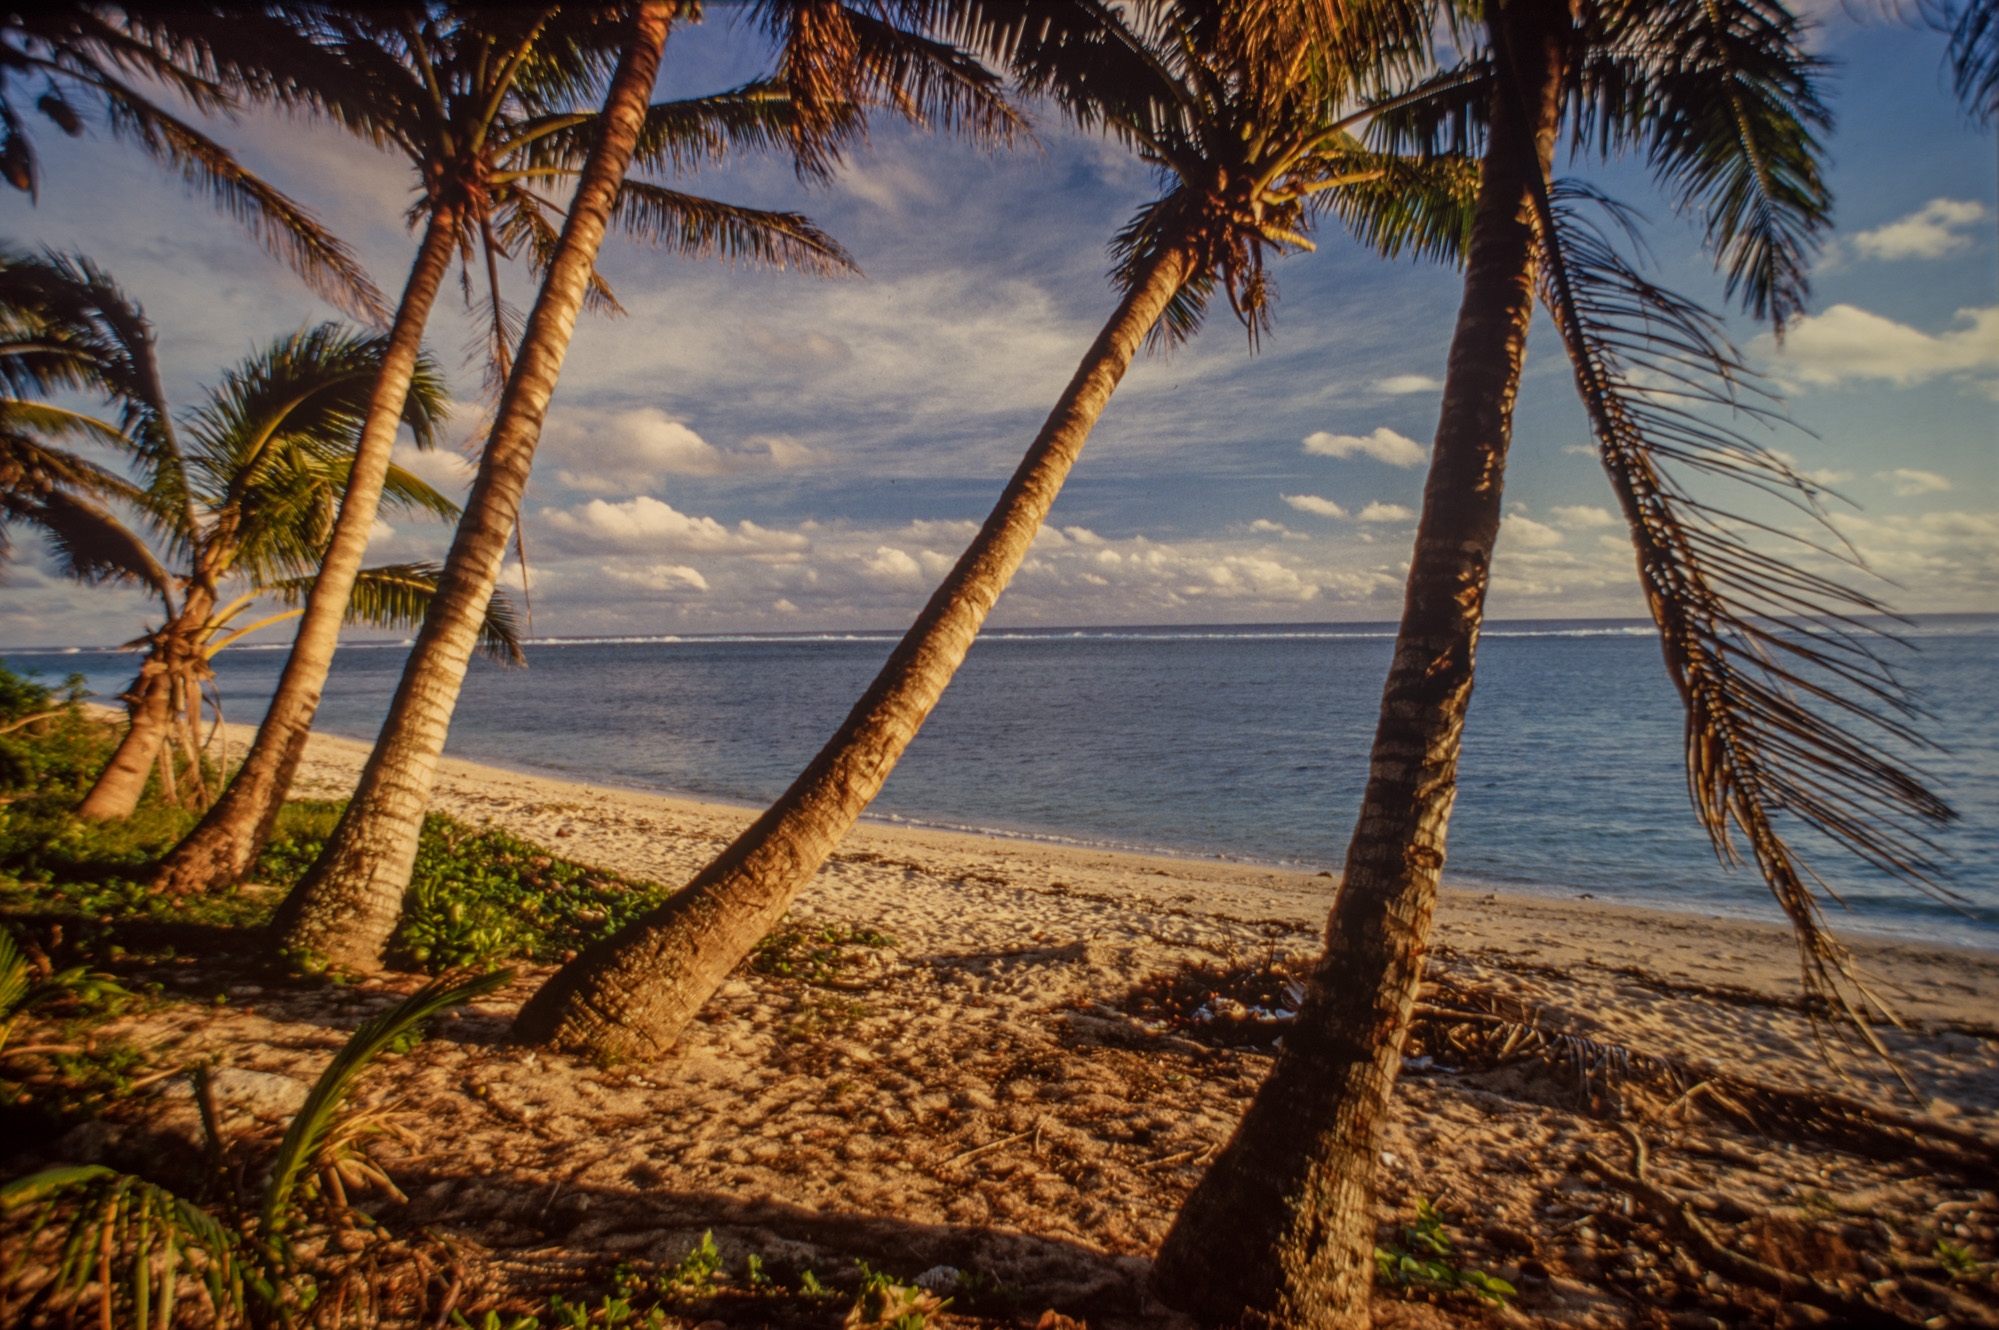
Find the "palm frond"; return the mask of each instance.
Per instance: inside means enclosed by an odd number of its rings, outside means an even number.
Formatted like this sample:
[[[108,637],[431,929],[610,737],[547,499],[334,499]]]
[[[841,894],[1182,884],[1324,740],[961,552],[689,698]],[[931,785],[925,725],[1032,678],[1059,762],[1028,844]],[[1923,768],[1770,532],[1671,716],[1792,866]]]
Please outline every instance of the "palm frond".
[[[1338,169],[1356,178],[1325,194],[1326,207],[1343,222],[1356,240],[1390,259],[1408,252],[1413,258],[1460,264],[1470,238],[1479,171],[1474,159],[1447,155],[1413,158],[1394,153],[1355,153],[1339,160]]]
[[[382,327],[390,318],[381,294],[351,251],[305,208],[242,166],[226,148],[124,85],[108,81],[99,85],[113,135],[133,142],[155,160],[177,171],[190,189],[203,194],[239,224],[275,258],[293,270],[317,294],[353,316]]]
[[[88,585],[124,581],[139,582],[171,605],[174,581],[144,541],[106,509],[76,493],[55,490],[39,496],[7,500],[5,517],[40,529],[47,538],[61,574]]]
[[[925,34],[946,22],[949,7],[925,0],[757,0],[750,17],[781,50],[776,78],[789,95],[793,115],[788,125],[797,171],[808,179],[828,177],[848,146],[865,132],[865,122],[854,114],[856,107],[886,107],[915,124],[962,133],[980,145],[1005,145],[1025,129],[1024,121],[1005,97],[1000,79],[963,49]]]
[[[361,1075],[377,1058],[411,1038],[432,1016],[495,990],[511,980],[513,971],[433,979],[394,1007],[360,1026],[316,1081],[280,1144],[255,1222],[258,1239],[267,1247],[281,1240],[291,1222],[292,1199],[337,1126],[341,1108]]]
[[[1663,0],[1619,11],[1606,34],[1606,50],[1583,67],[1573,131],[1578,144],[1594,141],[1606,154],[1628,143],[1644,143],[1653,172],[1680,210],[1700,218],[1708,247],[1725,273],[1727,293],[1780,332],[1806,306],[1811,261],[1830,225],[1831,201],[1818,134],[1830,128],[1832,118],[1820,92],[1826,63],[1804,50],[1805,24],[1778,0]]]
[[[1948,53],[1957,95],[1977,124],[1990,125],[1999,115],[1999,6],[1992,0],[1966,0],[1951,31]]]
[[[782,269],[789,267],[820,277],[860,275],[860,270],[842,246],[801,214],[741,207],[629,179],[621,186],[612,210],[612,221],[634,239],[695,259],[718,258],[732,265],[739,262]]]
[[[1668,668],[1685,704],[1688,781],[1694,808],[1723,863],[1741,863],[1736,834],[1794,927],[1805,986],[1881,1052],[1868,1020],[1888,1010],[1869,990],[1845,949],[1826,932],[1820,893],[1831,893],[1793,845],[1789,826],[1807,827],[1893,879],[1950,901],[1928,830],[1955,815],[1889,748],[1928,746],[1913,724],[1919,712],[1876,646],[1884,635],[1865,618],[1889,613],[1878,599],[1833,578],[1811,572],[1750,543],[1759,532],[1785,537],[1812,554],[1858,560],[1766,523],[1747,523],[1693,495],[1673,469],[1741,482],[1791,503],[1827,531],[1815,488],[1766,447],[1708,414],[1717,411],[1766,420],[1779,418],[1711,314],[1642,278],[1579,208],[1588,193],[1572,188],[1540,193],[1544,298],[1563,337],[1605,466],[1632,534],[1649,609],[1661,632]]]
[[[73,1306],[96,1284],[100,1325],[171,1326],[182,1280],[191,1276],[207,1297],[211,1322],[244,1321],[249,1270],[238,1236],[205,1210],[162,1187],[99,1165],[48,1169],[0,1187],[0,1212],[30,1211],[33,1217],[21,1242],[14,1274],[29,1257],[39,1236],[64,1217],[53,1280],[40,1294],[55,1304]]]
[[[434,596],[442,567],[429,561],[367,568],[358,573],[346,621],[382,628],[410,630],[421,626]],[[490,598],[480,627],[479,650],[503,664],[525,665],[519,621],[505,592],[496,590]],[[286,605],[300,605],[313,587],[313,575],[270,581],[260,589]]]

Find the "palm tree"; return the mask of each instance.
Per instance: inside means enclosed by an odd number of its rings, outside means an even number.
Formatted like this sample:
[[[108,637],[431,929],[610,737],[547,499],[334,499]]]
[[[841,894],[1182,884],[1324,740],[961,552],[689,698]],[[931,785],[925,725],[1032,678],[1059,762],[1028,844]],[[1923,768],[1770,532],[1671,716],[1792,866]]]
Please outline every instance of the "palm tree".
[[[1992,0],[1970,0],[1953,14],[1948,8],[1944,11],[1950,32],[1949,56],[1958,97],[1979,124],[1988,126],[1999,117],[1999,6]]]
[[[346,246],[322,227],[306,209],[243,167],[227,149],[160,105],[132,82],[133,74],[169,90],[206,115],[229,113],[245,99],[295,108],[313,105],[317,91],[308,72],[316,66],[289,31],[252,6],[197,8],[178,4],[125,3],[116,9],[86,0],[57,0],[0,11],[0,178],[32,198],[39,194],[39,159],[28,130],[26,96],[36,93],[32,108],[69,137],[84,132],[86,107],[96,107],[113,136],[135,144],[245,226],[270,253],[298,273],[314,291],[351,314],[379,323],[385,316],[379,293]]]
[[[510,319],[499,289],[499,260],[518,254],[544,272],[554,257],[562,206],[544,191],[574,180],[602,118],[577,102],[601,79],[625,27],[603,10],[307,11],[301,19],[335,65],[350,71],[348,94],[327,104],[335,118],[405,155],[422,182],[410,219],[425,223],[422,240],[389,336],[389,350],[363,430],[355,474],[291,650],[253,744],[223,796],[155,871],[154,886],[175,892],[224,885],[246,873],[271,831],[302,753],[337,645],[349,590],[360,568],[425,324],[455,256],[483,258],[489,375],[503,383],[512,367]],[[627,179],[618,190],[610,218],[632,238],[689,253],[827,270],[846,262],[838,246],[797,214],[742,208]],[[632,154],[636,165],[673,169],[784,141],[788,111],[782,88],[761,82],[708,97],[659,103],[648,107]],[[611,289],[592,273],[586,302],[615,310]]]
[[[163,624],[141,640],[148,653],[127,698],[131,723],[105,770],[77,810],[83,817],[129,816],[157,763],[171,785],[175,768],[165,746],[176,733],[191,760],[207,660],[226,645],[286,614],[235,627],[262,594],[295,600],[318,555],[352,465],[352,436],[381,360],[382,339],[358,337],[329,324],[282,339],[230,373],[182,434],[159,393],[151,327],[140,309],[88,260],[8,255],[0,263],[0,324],[51,326],[53,308],[67,314],[66,334],[13,361],[12,370],[57,356],[68,377],[45,368],[29,387],[88,386],[108,391],[124,406],[123,428],[96,427],[131,457],[143,480],[136,487],[92,466],[82,478],[104,477],[114,483],[23,486],[9,496],[8,513],[43,529],[65,572],[83,582],[134,581],[160,598]],[[413,623],[425,605],[426,569],[405,565],[368,571],[350,601],[350,616],[380,625]],[[432,446],[445,409],[441,379],[426,362],[405,414],[421,446]],[[388,489],[397,507],[454,517],[456,507],[413,476],[392,468]],[[166,557],[99,501],[123,498],[139,511]],[[223,604],[222,588],[233,577],[247,589]],[[503,611],[493,622],[505,639]]]
[[[1548,170],[1565,123],[1578,152],[1641,146],[1678,207],[1701,214],[1731,295],[1779,327],[1805,305],[1807,261],[1830,212],[1813,131],[1827,123],[1797,20],[1768,0],[1672,0],[1621,8],[1506,0],[1486,8],[1483,49],[1381,123],[1387,143],[1475,132],[1484,139],[1478,206],[1404,612],[1371,759],[1370,778],[1320,959],[1275,1066],[1232,1139],[1184,1206],[1155,1263],[1154,1290],[1170,1304],[1204,1318],[1316,1326],[1363,1326],[1374,1272],[1375,1162],[1428,943],[1500,505],[1512,405],[1537,288],[1564,340],[1607,472],[1632,530],[1642,583],[1687,711],[1689,778],[1697,812],[1725,861],[1737,861],[1736,831],[1797,929],[1807,988],[1867,1037],[1872,1000],[1822,926],[1809,872],[1787,838],[1784,813],[1904,880],[1935,888],[1923,825],[1950,815],[1932,794],[1841,718],[1908,742],[1907,703],[1855,617],[1883,608],[1863,593],[1793,567],[1745,538],[1743,526],[1685,489],[1674,468],[1746,481],[1817,516],[1817,491],[1766,448],[1712,418],[1721,409],[1769,415],[1711,315],[1645,281],[1583,217],[1591,190],[1549,186]]]
[[[1210,299],[1219,291],[1255,339],[1269,321],[1266,255],[1312,247],[1306,234],[1323,211],[1341,209],[1387,248],[1448,246],[1462,230],[1469,172],[1445,159],[1425,169],[1365,149],[1346,130],[1354,89],[1347,62],[1329,47],[1269,68],[1205,4],[1161,5],[1116,12],[1083,3],[1036,6],[981,34],[980,46],[1006,55],[1030,91],[1051,93],[1084,125],[1103,127],[1157,168],[1167,192],[1141,209],[1113,243],[1120,299],[980,531],[834,736],[773,806],[674,897],[565,966],[522,1008],[515,1036],[599,1055],[657,1056],[667,1050],[729,972],[781,916],[874,796],[937,701],[1032,542],[1102,410],[1139,349],[1192,336]]]
[[[445,571],[444,591],[411,652],[393,705],[350,805],[325,847],[273,921],[283,948],[297,957],[360,969],[375,969],[399,915],[446,732],[468,662],[471,627],[497,580],[506,543],[512,534],[550,393],[578,310],[593,290],[591,265],[606,224],[613,219],[687,218],[656,234],[678,236],[683,248],[704,247],[715,233],[699,214],[672,210],[683,197],[620,185],[627,165],[654,132],[644,107],[669,19],[668,7],[647,3],[633,7],[631,38],[593,134],[561,234],[548,249],[546,276],[498,406],[496,417]],[[844,137],[860,130],[854,112],[883,101],[919,122],[933,117],[998,134],[1013,121],[993,105],[992,78],[950,49],[923,41],[885,19],[921,6],[895,0],[848,6],[831,0],[772,0],[758,10],[768,27],[789,43],[816,41],[829,31],[847,34],[850,57],[822,71],[810,97],[819,119],[790,126],[800,170],[808,175],[830,166]],[[769,254],[821,272],[847,266],[843,253],[826,241]]]

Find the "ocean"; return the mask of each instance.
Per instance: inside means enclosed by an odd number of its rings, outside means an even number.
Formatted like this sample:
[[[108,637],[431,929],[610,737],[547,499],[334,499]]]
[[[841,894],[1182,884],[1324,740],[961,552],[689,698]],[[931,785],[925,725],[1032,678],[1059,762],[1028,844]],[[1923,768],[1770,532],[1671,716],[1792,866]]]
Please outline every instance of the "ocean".
[[[994,631],[983,637],[869,813],[873,819],[1093,846],[1338,870],[1357,810],[1394,627],[1382,623]],[[1779,919],[1754,870],[1722,867],[1689,809],[1682,763],[1681,712],[1650,625],[1627,621],[1514,621],[1487,625],[1466,735],[1446,873],[1447,884]],[[781,791],[831,732],[894,644],[893,632],[541,641],[529,645],[525,671],[474,662],[447,749],[455,757],[595,783],[761,807]],[[1830,909],[1837,928],[1999,947],[1999,615],[1926,617],[1891,656],[1931,714],[1919,729],[1947,747],[1913,756],[1961,818],[1938,835],[1958,907],[1903,887],[1804,833],[1810,862],[1847,903]],[[318,726],[333,734],[372,740],[399,676],[405,643],[343,648],[329,683]],[[215,662],[228,720],[258,718],[284,658],[282,648],[231,648]],[[129,682],[132,657],[86,651],[5,651],[7,664],[55,679],[75,671],[108,700]]]

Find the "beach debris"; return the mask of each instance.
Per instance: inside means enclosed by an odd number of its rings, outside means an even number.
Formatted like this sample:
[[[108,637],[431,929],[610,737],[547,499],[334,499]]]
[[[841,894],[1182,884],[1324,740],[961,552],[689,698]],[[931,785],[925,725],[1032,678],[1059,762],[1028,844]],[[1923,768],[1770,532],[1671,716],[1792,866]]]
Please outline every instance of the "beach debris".
[[[1905,1327],[1911,1330],[1923,1323],[1816,1278],[1812,1274],[1789,1271],[1748,1256],[1726,1245],[1697,1212],[1693,1200],[1647,1178],[1649,1152],[1642,1134],[1627,1126],[1622,1129],[1633,1147],[1631,1172],[1622,1171],[1588,1150],[1582,1153],[1581,1162],[1609,1183],[1645,1206],[1664,1231],[1700,1262],[1729,1280],[1761,1289],[1787,1301],[1804,1303],[1838,1315],[1855,1325]],[[1980,1323],[1994,1324],[1980,1309]]]
[[[963,1272],[954,1266],[940,1264],[929,1268],[914,1277],[913,1283],[918,1287],[932,1293],[938,1293],[948,1289],[956,1288],[962,1277]]]

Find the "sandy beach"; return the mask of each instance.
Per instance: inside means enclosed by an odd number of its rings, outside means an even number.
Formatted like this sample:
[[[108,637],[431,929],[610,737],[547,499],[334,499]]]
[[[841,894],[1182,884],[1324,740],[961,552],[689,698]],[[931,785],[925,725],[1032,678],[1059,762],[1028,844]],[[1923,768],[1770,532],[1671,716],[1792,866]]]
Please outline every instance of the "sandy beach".
[[[1148,1255],[1270,1063],[1267,1048],[1214,1046],[1145,1018],[1131,996],[1151,978],[1186,966],[1316,954],[1333,883],[1325,875],[863,824],[795,907],[798,919],[882,929],[898,943],[857,958],[857,980],[833,988],[742,971],[660,1064],[592,1066],[504,1045],[506,1022],[545,967],[455,1020],[371,1085],[376,1102],[396,1102],[418,1130],[382,1158],[409,1200],[382,1211],[393,1227],[432,1226],[476,1255],[461,1306],[506,1306],[532,1289],[586,1285],[620,1259],[672,1264],[710,1229],[732,1269],[750,1253],[779,1268],[837,1270],[860,1258],[908,1276],[941,1265],[974,1272],[1093,1325],[1171,1321],[1142,1291]],[[1380,1203],[1386,1236],[1428,1200],[1444,1215],[1461,1261],[1514,1281],[1521,1295],[1505,1312],[1382,1294],[1382,1324],[1674,1325],[1821,1323],[1823,1311],[1724,1283],[1680,1251],[1583,1157],[1628,1163],[1634,1127],[1651,1147],[1651,1178],[1685,1190],[1766,1263],[1875,1287],[1916,1323],[1991,1324],[1991,1284],[1970,1292],[1936,1261],[1938,1240],[1964,1244],[1990,1262],[1999,1219],[1989,1169],[1999,1134],[1999,955],[1854,936],[1852,948],[1908,1024],[1886,1034],[1923,1104],[1861,1061],[1837,1071],[1818,1055],[1787,932],[1758,922],[1567,900],[1450,891],[1441,904],[1432,977],[1443,991],[1562,1033],[1576,1049],[1619,1048],[1677,1064],[1685,1082],[1712,1076],[1830,1094],[1955,1134],[1961,1167],[1896,1148],[1848,1148],[1764,1114],[1757,1128],[1692,1096],[1632,1086],[1605,1099],[1549,1059],[1458,1069],[1445,1047],[1407,1063],[1385,1156]],[[705,863],[751,812],[445,761],[434,807],[475,825],[489,821],[585,863],[674,885]],[[415,975],[333,990],[233,979],[224,960],[188,956],[155,977],[191,992],[227,985],[228,1005],[159,1007],[127,1031],[177,1062],[204,1056],[303,1085],[350,1026],[419,981]],[[115,1158],[164,1132],[192,1132],[192,1108],[158,1102],[64,1140],[64,1158]],[[351,788],[367,745],[321,735],[298,776],[296,797],[341,797]],[[241,1114],[275,1112],[246,1090]]]

